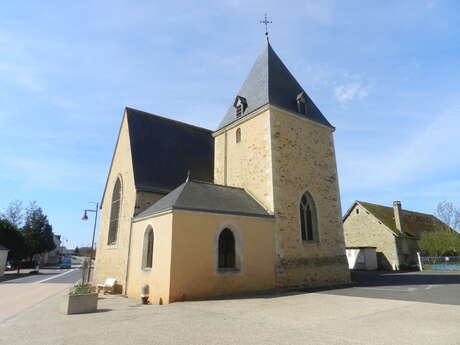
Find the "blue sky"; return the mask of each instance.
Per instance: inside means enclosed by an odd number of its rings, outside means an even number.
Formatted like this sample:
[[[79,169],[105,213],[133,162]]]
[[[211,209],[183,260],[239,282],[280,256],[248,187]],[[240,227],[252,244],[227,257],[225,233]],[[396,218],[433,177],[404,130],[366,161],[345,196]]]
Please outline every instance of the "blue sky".
[[[401,199],[404,208],[433,213],[438,202],[446,199],[460,206],[460,156],[458,152],[460,117],[460,28],[458,24],[460,4],[455,0],[369,1],[192,1],[49,1],[2,1],[0,7],[0,208],[13,199],[36,200],[48,215],[55,231],[69,239],[67,247],[90,244],[91,222],[81,222],[82,209],[101,198],[124,106],[129,106],[215,130],[264,44],[264,27],[259,22],[267,11],[272,21],[270,39],[274,49],[324,114],[336,127],[335,138],[343,212],[356,199],[385,204]]]

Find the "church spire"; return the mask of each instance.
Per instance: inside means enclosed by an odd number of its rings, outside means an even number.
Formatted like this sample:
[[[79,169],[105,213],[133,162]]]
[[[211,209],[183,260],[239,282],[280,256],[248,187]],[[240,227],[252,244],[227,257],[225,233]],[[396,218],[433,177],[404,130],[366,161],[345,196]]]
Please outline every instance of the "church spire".
[[[316,106],[284,64],[272,48],[268,39],[264,48],[258,57],[238,93],[233,100],[233,104],[229,108],[226,114],[219,125],[218,129],[220,129],[268,104],[274,105],[278,107],[297,114],[319,123],[334,128]]]

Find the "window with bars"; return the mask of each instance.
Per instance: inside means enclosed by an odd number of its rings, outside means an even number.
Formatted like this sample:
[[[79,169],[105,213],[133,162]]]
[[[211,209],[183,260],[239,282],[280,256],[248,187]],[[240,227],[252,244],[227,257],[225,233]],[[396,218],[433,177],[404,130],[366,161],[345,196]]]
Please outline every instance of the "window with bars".
[[[300,214],[301,235],[302,241],[318,241],[318,232],[317,219],[316,208],[313,199],[309,193],[305,192],[301,199],[299,208]]]
[[[121,182],[120,178],[118,178],[113,189],[111,206],[108,237],[107,245],[114,245],[117,241],[117,237],[119,220],[119,216],[120,212],[122,191],[121,190]]]
[[[235,250],[235,238],[233,232],[229,229],[226,228],[221,232],[219,236],[218,251],[218,268],[223,270],[230,269],[236,269]]]

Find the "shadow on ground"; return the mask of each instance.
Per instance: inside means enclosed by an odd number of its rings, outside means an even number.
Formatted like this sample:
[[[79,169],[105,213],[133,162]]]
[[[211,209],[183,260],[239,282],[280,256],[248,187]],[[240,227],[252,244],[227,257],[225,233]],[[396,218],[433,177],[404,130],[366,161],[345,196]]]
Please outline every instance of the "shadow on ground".
[[[387,272],[377,271],[373,272],[355,271],[351,273],[352,282],[349,284],[330,287],[325,287],[310,289],[300,289],[293,291],[270,292],[270,293],[255,295],[247,295],[217,298],[212,300],[268,298],[276,298],[309,293],[318,293],[344,296],[399,300],[441,304],[460,305],[460,274],[448,273],[412,272]]]
[[[316,292],[328,294],[356,297],[387,299],[429,303],[456,305],[460,305],[460,274],[450,273],[410,272],[403,273],[397,272],[352,272],[352,278],[353,284],[337,288],[318,290]]]
[[[373,272],[355,271],[350,274],[355,286],[390,286],[413,285],[423,285],[446,284],[460,284],[460,274],[452,273],[442,273],[420,272],[381,272],[377,271]]]

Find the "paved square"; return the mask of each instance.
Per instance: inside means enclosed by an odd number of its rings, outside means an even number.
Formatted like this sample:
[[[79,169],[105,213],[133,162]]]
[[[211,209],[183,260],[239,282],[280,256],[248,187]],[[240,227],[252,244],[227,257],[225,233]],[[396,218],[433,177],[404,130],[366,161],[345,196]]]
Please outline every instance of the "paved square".
[[[454,283],[459,276],[439,275],[433,284],[425,284],[426,280],[434,277],[416,274],[375,277],[378,281],[371,283],[360,282],[356,287],[317,292],[305,292],[224,300],[185,302],[161,306],[155,305],[143,306],[137,301],[117,296],[105,296],[99,299],[99,313],[65,316],[57,313],[59,296],[51,297],[31,309],[0,324],[0,344],[54,344],[112,344],[196,344],[334,344],[338,345],[357,344],[430,344],[460,345],[460,307],[454,294],[459,285]],[[448,298],[453,298],[454,303],[443,303],[441,296],[437,302],[435,296],[445,293],[452,288]],[[412,300],[407,296],[415,295],[429,297],[422,301]]]

